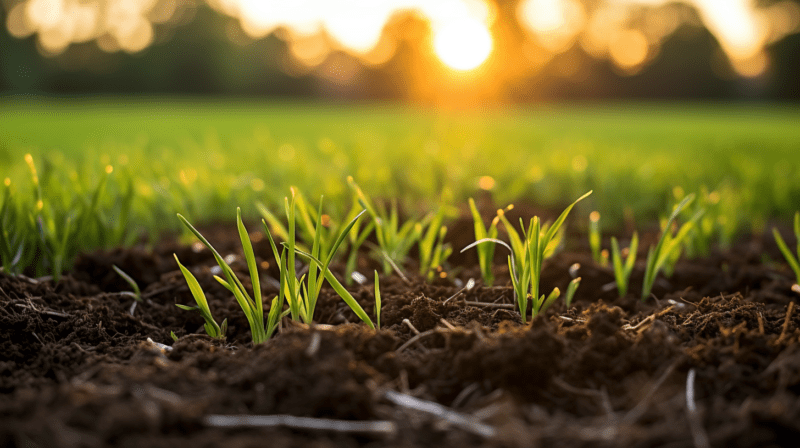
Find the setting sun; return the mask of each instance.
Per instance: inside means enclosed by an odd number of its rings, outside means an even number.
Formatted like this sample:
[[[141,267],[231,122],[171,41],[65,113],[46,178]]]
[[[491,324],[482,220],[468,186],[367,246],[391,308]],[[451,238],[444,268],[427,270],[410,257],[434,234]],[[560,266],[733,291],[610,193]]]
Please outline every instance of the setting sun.
[[[488,57],[492,50],[493,41],[488,29],[483,24],[476,20],[467,19],[446,24],[436,31],[434,37],[434,49],[438,58],[448,66],[456,70],[466,71],[474,69],[481,65]]]

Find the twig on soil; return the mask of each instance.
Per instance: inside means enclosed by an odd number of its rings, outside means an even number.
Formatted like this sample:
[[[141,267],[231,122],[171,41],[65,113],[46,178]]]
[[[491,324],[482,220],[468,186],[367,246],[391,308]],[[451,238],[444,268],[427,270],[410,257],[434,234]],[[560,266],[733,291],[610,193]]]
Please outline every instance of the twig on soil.
[[[403,319],[402,323],[408,326],[411,330],[413,332],[417,335],[421,334],[420,333],[420,331],[412,324],[408,318],[404,318],[406,319]]]
[[[433,329],[420,333],[416,335],[410,339],[405,343],[395,350],[396,354],[401,352],[410,346],[416,344],[420,340],[434,334],[442,334],[447,336],[453,332],[454,326],[453,329],[437,327]]]
[[[418,342],[419,340],[431,335],[439,333],[442,329],[435,328],[418,334],[410,339],[405,343],[395,350],[396,354],[401,352],[410,346]]]
[[[635,325],[633,326],[627,325],[622,327],[623,329],[627,330],[636,331],[638,332],[645,329],[641,326],[643,326],[652,322],[657,318],[671,311],[674,307],[674,305],[670,305],[670,306],[660,311],[650,315]]]
[[[31,333],[34,337],[40,344],[45,345],[44,343],[35,332],[31,332]]]
[[[696,407],[695,398],[695,391],[694,387],[696,372],[694,368],[693,368],[688,371],[686,386],[686,404],[690,428],[694,444],[696,448],[709,448],[709,442],[708,437],[703,425]]]
[[[212,427],[225,428],[258,427],[256,428],[284,427],[303,430],[330,431],[340,433],[353,433],[377,436],[393,436],[397,431],[396,423],[389,421],[353,421],[321,418],[299,417],[288,415],[208,415],[203,420],[204,425]]]
[[[464,304],[471,306],[491,308],[510,309],[514,310],[517,306],[513,304],[497,303],[491,303],[481,302],[465,301]]]
[[[440,322],[444,324],[449,330],[456,330],[456,327],[449,323],[446,319],[442,318],[440,318]]]
[[[46,309],[40,309],[35,306],[29,299],[28,301],[29,305],[18,303],[14,305],[16,307],[33,310],[41,314],[62,318],[70,318],[70,314],[59,312],[45,308]]]
[[[28,277],[22,274],[19,274],[15,276],[18,278],[24,280],[32,284],[39,284],[40,282],[40,280]]]
[[[475,283],[474,279],[470,278],[467,282],[467,284],[462,288],[443,302],[445,304],[452,300],[453,299],[461,295],[465,290],[468,291],[472,289],[475,285]]]
[[[125,297],[130,298],[137,299],[136,295],[132,292],[128,291],[120,291],[118,292],[111,292],[105,293],[106,296],[115,297],[115,296],[120,297]]]
[[[435,402],[419,399],[409,395],[399,393],[391,390],[387,390],[384,395],[386,399],[399,406],[417,411],[437,417],[462,429],[471,433],[487,438],[491,438],[495,436],[496,432],[495,428],[480,422],[472,417],[452,410]]]
[[[764,326],[763,317],[761,312],[758,312],[757,315],[758,318],[759,334],[763,336],[765,333]]]
[[[776,343],[777,344],[782,342],[786,336],[790,322],[791,316],[792,315],[795,303],[792,301],[788,305],[784,323],[782,329],[782,331]]]

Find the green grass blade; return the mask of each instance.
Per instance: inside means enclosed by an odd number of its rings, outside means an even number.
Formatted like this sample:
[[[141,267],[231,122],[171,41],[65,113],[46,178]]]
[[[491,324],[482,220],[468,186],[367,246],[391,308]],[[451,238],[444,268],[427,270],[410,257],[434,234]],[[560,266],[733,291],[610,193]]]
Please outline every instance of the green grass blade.
[[[627,293],[628,279],[625,274],[625,267],[623,266],[622,257],[618,242],[615,237],[611,237],[612,259],[612,263],[617,289],[620,297],[624,297]]]
[[[218,338],[225,337],[219,326],[215,322],[211,314],[205,294],[195,277],[188,269],[181,264],[176,254],[174,254],[175,259],[197,304],[197,309],[206,321],[205,328],[210,337]],[[183,309],[189,309],[190,307],[175,304]]]
[[[650,294],[656,277],[666,257],[662,257],[664,247],[667,240],[667,236],[672,239],[671,228],[672,224],[678,215],[688,204],[694,200],[695,194],[690,194],[685,197],[675,208],[666,223],[660,239],[655,248],[648,251],[648,256],[644,282],[643,283],[642,300],[645,300]],[[662,264],[658,263],[660,259]]]
[[[591,190],[586,193],[580,197],[567,207],[550,227],[545,235],[545,243],[549,242],[553,237],[554,235],[559,229],[567,217],[570,212],[576,204],[587,197],[592,194],[593,190]]]
[[[535,304],[538,301],[539,283],[541,272],[541,265],[546,243],[541,240],[540,223],[539,217],[535,216],[532,220],[531,230],[528,235],[528,257],[530,261],[525,271],[528,274],[530,283],[530,293]]]
[[[313,261],[309,262],[308,277],[308,290],[312,291],[312,295],[306,294],[306,313],[312,320],[314,313],[315,307],[323,279],[322,271],[317,274],[319,266]],[[321,220],[322,214],[323,196],[320,196],[319,210],[317,214],[314,232],[314,238],[311,253],[318,258],[320,257],[320,245],[322,230]]]
[[[330,270],[326,268],[325,271],[325,277],[334,290],[356,314],[359,318],[370,326],[370,328],[375,329],[374,325],[369,317],[357,301],[353,297],[335,277]],[[300,255],[310,259],[311,260],[316,257],[295,247],[295,251]],[[323,264],[319,259],[315,260],[318,264],[323,265]]]
[[[794,218],[794,224],[793,228],[794,232],[797,242],[797,246],[796,251],[798,258],[800,258],[800,211],[799,211],[795,213]]]
[[[128,284],[133,290],[136,300],[140,302],[142,301],[141,292],[139,287],[137,283],[133,278],[118,267],[116,265],[112,265],[112,269],[125,280]]]
[[[214,274],[213,278],[230,292],[233,293],[233,286],[232,286],[224,279]]]
[[[601,245],[601,237],[599,221],[600,219],[600,212],[594,211],[590,214],[589,233],[589,241],[590,247],[594,261],[602,266]]]
[[[265,230],[267,229],[267,222],[272,229],[272,233],[275,233],[277,237],[284,241],[288,241],[288,231],[286,228],[274,214],[270,212],[268,208],[262,202],[257,202],[256,206],[259,212],[263,216],[262,222],[264,222]],[[271,233],[268,229],[266,233]]]
[[[524,253],[525,249],[523,241],[520,237],[518,232],[514,228],[505,216],[505,213],[502,209],[498,211],[498,215],[499,219],[503,224],[514,252],[518,254]],[[517,270],[521,269],[521,266],[516,266]],[[523,260],[517,260],[521,262]],[[523,231],[524,233],[524,226]]]
[[[374,272],[375,281],[374,279],[375,297],[376,319],[377,329],[380,329],[381,325],[381,298],[379,282],[379,275],[376,269]]]
[[[534,316],[534,318],[541,314],[544,314],[549,307],[559,298],[561,293],[559,288],[554,288],[546,299],[542,300],[544,297],[544,295],[541,296],[539,303],[539,307]]]
[[[259,276],[256,263],[254,251],[249,235],[243,223],[241,216],[241,209],[237,207],[237,227],[243,250],[250,275],[253,292],[255,311],[258,313],[263,313],[263,307]]]
[[[777,229],[773,228],[773,235],[778,246],[781,252],[789,265],[794,272],[796,277],[797,283],[800,283],[800,264],[797,259],[791,252],[788,246],[783,239]]]
[[[479,266],[481,270],[485,286],[490,286],[494,283],[494,278],[491,267],[491,263],[494,255],[494,247],[491,245],[477,247],[478,254]],[[484,240],[492,238],[483,223],[483,219],[480,214],[476,206],[474,199],[468,198],[469,205],[473,220],[473,224],[476,241]]]
[[[263,322],[263,312],[258,312],[256,305],[247,293],[243,285],[230,267],[208,241],[180,214],[177,214],[179,218],[192,232],[214,255],[217,262],[224,274],[228,289],[233,293],[235,298],[242,309],[249,323],[254,343],[258,343],[263,342],[263,335],[264,331]]]
[[[643,281],[642,300],[645,300],[651,293],[655,278],[656,273],[655,268],[655,262],[656,260],[655,251],[651,245],[648,251],[646,263],[646,268],[644,277]]]
[[[344,241],[350,231],[358,220],[367,210],[363,210],[355,216],[345,227],[338,236],[334,243],[330,248],[330,252],[327,256],[324,265],[327,268],[332,260],[335,253]]]
[[[632,236],[631,242],[629,247],[629,251],[627,259],[626,258],[625,269],[626,277],[630,278],[629,277],[634,267],[637,256],[639,239],[638,235],[635,231]]]
[[[335,253],[343,242],[355,224],[359,219],[367,210],[363,210],[355,216],[344,228],[338,236],[332,247],[331,247],[324,263],[320,265],[323,273],[327,272],[329,270],[329,266]],[[322,280],[317,285],[315,295],[318,296],[322,285]],[[312,255],[311,261],[316,263],[317,259]]]
[[[278,266],[281,267],[281,257],[278,252],[277,247],[271,234],[268,228],[266,221],[262,218],[262,223],[266,234],[268,238],[275,260]]]
[[[282,302],[281,304],[277,296],[272,300],[268,316],[267,329],[266,327],[265,336],[267,339],[271,338],[278,326],[279,321],[281,314]]]
[[[514,298],[521,316],[522,325],[526,323],[527,305],[527,295],[524,290],[525,284],[517,279],[515,275],[511,275],[512,289],[514,293]],[[515,268],[514,265],[513,257],[509,255],[508,260],[509,269],[513,272]]]
[[[570,282],[567,290],[565,299],[566,307],[569,308],[573,300],[575,294],[580,284],[581,277],[577,277]]]

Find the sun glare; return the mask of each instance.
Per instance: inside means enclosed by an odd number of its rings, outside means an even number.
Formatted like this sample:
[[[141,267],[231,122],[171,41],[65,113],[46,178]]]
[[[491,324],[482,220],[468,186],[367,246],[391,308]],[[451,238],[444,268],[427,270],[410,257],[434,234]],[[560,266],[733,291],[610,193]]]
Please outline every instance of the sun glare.
[[[430,24],[432,51],[447,66],[456,71],[468,71],[480,67],[496,49],[490,29],[504,29],[492,26],[504,2],[485,0],[300,0],[296,2],[269,0],[11,0],[5,20],[5,26],[12,36],[20,39],[36,34],[37,48],[44,55],[53,56],[63,53],[70,45],[94,40],[102,51],[136,53],[159,41],[156,31],[177,26],[201,3],[234,18],[239,23],[230,22],[230,35],[260,39],[272,33],[285,41],[290,50],[290,62],[283,67],[289,74],[310,73],[338,52],[346,52],[367,65],[380,65],[393,57],[399,38],[384,30],[396,14],[413,13]],[[770,61],[764,49],[788,35],[800,32],[800,8],[795,0],[774,0],[767,5],[753,0],[518,0],[515,18],[525,31],[525,48],[534,48],[529,58],[536,66],[579,45],[593,57],[610,60],[625,73],[635,73],[658,56],[661,46],[683,22],[694,23],[674,6],[681,3],[694,9],[701,23],[716,38],[734,70],[743,76],[759,76],[769,68]]]
[[[476,20],[465,19],[460,21],[449,23],[436,30],[434,36],[434,49],[438,58],[448,66],[456,70],[465,71],[475,69],[485,61],[491,53],[493,42],[489,31],[483,24]]]

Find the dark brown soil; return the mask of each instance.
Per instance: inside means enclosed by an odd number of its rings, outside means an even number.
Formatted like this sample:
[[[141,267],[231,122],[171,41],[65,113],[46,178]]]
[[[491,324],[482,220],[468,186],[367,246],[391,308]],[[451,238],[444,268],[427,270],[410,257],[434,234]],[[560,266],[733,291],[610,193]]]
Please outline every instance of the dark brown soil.
[[[672,278],[658,280],[652,299],[642,303],[634,294],[618,300],[611,270],[596,266],[582,251],[562,253],[545,263],[543,290],[567,287],[570,266],[580,262],[581,285],[571,310],[560,302],[530,326],[520,325],[518,312],[503,305],[512,303],[507,271],[498,267],[496,287],[477,286],[449,300],[469,278],[480,278],[473,257],[453,257],[461,271],[429,285],[410,273],[408,285],[396,275],[382,277],[383,330],[371,331],[329,289],[323,289],[313,328],[285,321],[280,333],[266,343],[253,348],[246,320],[230,294],[212,279],[213,258],[208,251],[174,244],[161,245],[153,252],[131,249],[84,255],[59,284],[0,274],[0,447],[125,447],[440,446],[447,447],[488,446],[766,447],[800,445],[800,310],[795,309],[790,274],[782,265],[764,264],[759,240],[705,258],[679,262]],[[195,274],[208,295],[214,316],[229,318],[228,340],[220,342],[203,335],[201,316],[173,306],[194,303],[171,255],[174,251]],[[282,425],[222,427],[211,415],[288,416],[384,423],[381,428],[311,429],[306,421],[281,420]],[[145,300],[132,311],[126,283],[110,268],[114,263],[139,281]],[[268,247],[262,239],[255,249],[271,267],[263,271],[265,296],[272,297],[277,291],[267,277],[278,278]],[[223,255],[238,251],[235,231],[208,234]],[[374,316],[373,288],[356,286],[351,290],[367,312]],[[447,407],[434,413],[423,411],[409,396]],[[641,290],[641,266],[633,273],[631,291]],[[375,266],[364,257],[360,269],[367,274]],[[239,258],[232,266],[244,275],[246,268]],[[181,338],[173,343],[170,330]]]

